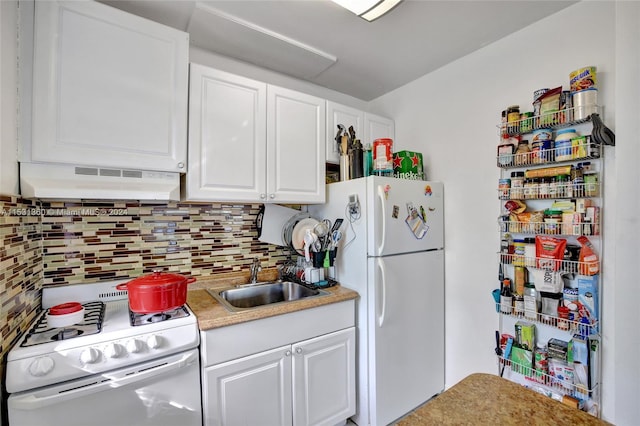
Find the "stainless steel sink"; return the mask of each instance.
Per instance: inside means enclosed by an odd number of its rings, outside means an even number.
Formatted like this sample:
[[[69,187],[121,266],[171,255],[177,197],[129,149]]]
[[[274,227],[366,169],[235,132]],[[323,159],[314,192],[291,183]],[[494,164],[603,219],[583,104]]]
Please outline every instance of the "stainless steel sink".
[[[281,303],[285,303],[313,297],[318,297],[330,294],[324,290],[312,289],[297,283],[287,281],[277,282],[268,282],[253,284],[231,288],[216,290],[207,290],[213,297],[229,310],[234,312]]]

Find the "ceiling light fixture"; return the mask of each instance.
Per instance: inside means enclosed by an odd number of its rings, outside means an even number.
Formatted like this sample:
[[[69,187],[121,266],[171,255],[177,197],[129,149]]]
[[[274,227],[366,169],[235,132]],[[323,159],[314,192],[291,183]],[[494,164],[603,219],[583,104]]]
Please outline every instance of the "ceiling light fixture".
[[[331,0],[334,2],[347,9],[358,16],[370,22],[380,17],[391,10],[403,0]]]

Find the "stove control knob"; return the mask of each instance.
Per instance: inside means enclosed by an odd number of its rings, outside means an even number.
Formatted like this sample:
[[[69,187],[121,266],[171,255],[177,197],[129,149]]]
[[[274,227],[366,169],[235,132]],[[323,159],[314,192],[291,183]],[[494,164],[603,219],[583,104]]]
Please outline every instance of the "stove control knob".
[[[155,335],[151,335],[147,340],[147,345],[152,349],[158,349],[162,344],[162,338],[159,336]]]
[[[80,355],[80,361],[84,364],[91,364],[95,363],[100,359],[101,353],[98,349],[92,348],[88,348],[83,351]]]
[[[126,351],[124,347],[119,344],[115,343],[113,344],[109,344],[105,349],[105,355],[110,358],[118,358],[124,355],[125,355]]]
[[[30,365],[29,368],[29,373],[33,376],[39,377],[44,376],[53,370],[54,366],[54,360],[47,356],[37,357]]]
[[[126,345],[126,349],[131,353],[138,353],[142,351],[143,347],[143,342],[140,342],[142,341],[135,339],[131,339],[133,340],[128,341]]]

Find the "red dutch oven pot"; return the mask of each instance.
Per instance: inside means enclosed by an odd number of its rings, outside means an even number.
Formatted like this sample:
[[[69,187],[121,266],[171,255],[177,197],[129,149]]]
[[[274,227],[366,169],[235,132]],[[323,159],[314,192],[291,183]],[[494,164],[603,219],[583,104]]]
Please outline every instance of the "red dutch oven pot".
[[[119,290],[124,290],[128,291],[129,306],[131,311],[144,314],[162,312],[178,308],[186,303],[187,289],[187,285],[196,281],[194,277],[188,277],[178,274],[167,273],[155,270],[152,274],[140,277],[126,283],[120,284],[115,287]]]

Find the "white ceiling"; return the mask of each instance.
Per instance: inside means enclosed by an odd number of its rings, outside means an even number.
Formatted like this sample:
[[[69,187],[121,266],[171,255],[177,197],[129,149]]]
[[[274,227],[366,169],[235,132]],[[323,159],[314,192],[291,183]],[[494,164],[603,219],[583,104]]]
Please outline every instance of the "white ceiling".
[[[475,0],[405,0],[388,14],[373,22],[367,22],[329,0],[262,0],[202,1],[180,0],[102,0],[107,4],[190,33],[191,43],[205,49],[286,74],[368,101],[399,87],[576,2],[565,0],[503,0],[497,1]],[[576,28],[569,21],[566,28],[568,38]],[[515,69],[527,64],[514,64]]]

